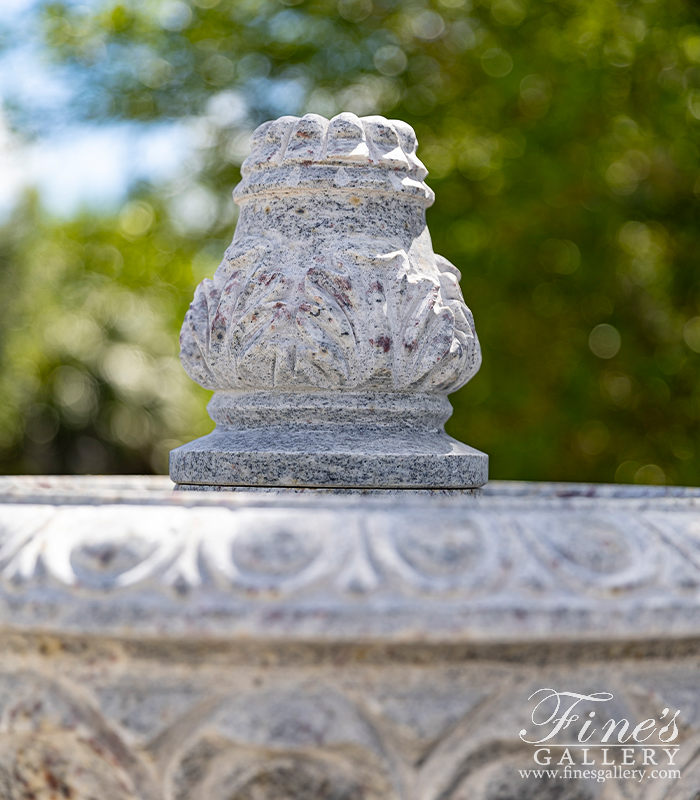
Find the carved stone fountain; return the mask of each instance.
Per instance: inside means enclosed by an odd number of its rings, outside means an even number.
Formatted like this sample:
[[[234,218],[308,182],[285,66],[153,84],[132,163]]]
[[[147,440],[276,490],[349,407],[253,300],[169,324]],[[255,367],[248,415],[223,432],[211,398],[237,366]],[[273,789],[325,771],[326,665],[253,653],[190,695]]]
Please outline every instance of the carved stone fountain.
[[[431,198],[408,126],[343,114],[329,122],[319,117],[286,118],[259,128],[236,195],[242,211],[236,237],[213,281],[202,284],[183,328],[183,360],[192,377],[216,391],[210,407],[217,431],[173,453],[172,476],[192,488],[239,488],[234,492],[175,492],[167,476],[0,477],[0,800],[633,800],[698,800],[700,783],[700,488],[490,482],[486,486],[486,457],[446,437],[441,426],[450,410],[445,396],[477,370],[480,349],[452,267],[432,253],[423,213]],[[543,694],[567,701],[548,708],[559,737],[538,711]],[[601,738],[603,722],[616,725],[611,741]],[[420,487],[460,486],[450,495]]]
[[[443,427],[452,410],[446,395],[468,381],[479,368],[481,355],[472,317],[461,296],[458,269],[433,251],[424,213],[435,197],[424,181],[427,171],[416,157],[416,135],[407,123],[343,113],[329,121],[315,114],[283,118],[261,125],[252,136],[252,152],[242,166],[243,179],[233,194],[241,210],[234,239],[214,277],[200,284],[181,331],[181,360],[192,379],[215,392],[208,409],[218,428],[212,433],[171,453],[170,477],[184,488],[244,486],[285,487],[472,489],[487,482],[488,456],[447,436]]]

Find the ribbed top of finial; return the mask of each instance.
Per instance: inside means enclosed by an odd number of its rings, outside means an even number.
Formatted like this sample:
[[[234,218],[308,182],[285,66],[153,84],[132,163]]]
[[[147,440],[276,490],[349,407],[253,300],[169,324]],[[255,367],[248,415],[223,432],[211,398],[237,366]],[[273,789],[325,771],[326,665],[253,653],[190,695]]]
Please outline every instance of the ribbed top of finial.
[[[417,143],[414,131],[407,123],[378,116],[360,117],[345,111],[329,120],[314,113],[300,117],[287,116],[261,124],[251,136],[251,154],[244,162],[241,170],[243,179],[234,192],[234,198],[239,202],[258,195],[298,192],[302,190],[347,191],[359,190],[393,194],[405,193],[429,205],[433,203],[434,193],[424,182],[427,170],[415,154]]]

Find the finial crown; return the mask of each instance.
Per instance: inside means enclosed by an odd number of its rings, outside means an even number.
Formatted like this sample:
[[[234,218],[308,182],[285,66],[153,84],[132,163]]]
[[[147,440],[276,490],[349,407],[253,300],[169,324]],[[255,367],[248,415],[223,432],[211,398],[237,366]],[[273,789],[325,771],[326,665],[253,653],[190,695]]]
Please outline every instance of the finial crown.
[[[424,182],[428,171],[415,154],[417,143],[414,131],[407,123],[378,116],[359,117],[349,112],[344,112],[329,120],[317,114],[307,114],[303,117],[285,116],[259,126],[251,137],[251,154],[243,163],[241,171],[243,179],[233,195],[238,203],[253,196],[311,189],[346,191],[358,189],[388,193],[405,193],[429,205],[433,203],[434,193]]]

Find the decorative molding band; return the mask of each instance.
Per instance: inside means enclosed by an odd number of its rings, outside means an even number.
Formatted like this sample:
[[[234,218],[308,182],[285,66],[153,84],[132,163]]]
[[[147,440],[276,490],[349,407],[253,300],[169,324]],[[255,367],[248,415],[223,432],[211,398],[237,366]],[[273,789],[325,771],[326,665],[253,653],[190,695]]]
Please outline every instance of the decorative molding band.
[[[210,637],[300,640],[411,642],[508,642],[700,636],[700,493],[696,489],[673,493],[617,487],[490,484],[484,497],[391,497],[314,495],[308,492],[288,495],[171,493],[165,479],[91,479],[42,482],[31,479],[5,479],[0,485],[0,624],[17,629],[125,636]]]

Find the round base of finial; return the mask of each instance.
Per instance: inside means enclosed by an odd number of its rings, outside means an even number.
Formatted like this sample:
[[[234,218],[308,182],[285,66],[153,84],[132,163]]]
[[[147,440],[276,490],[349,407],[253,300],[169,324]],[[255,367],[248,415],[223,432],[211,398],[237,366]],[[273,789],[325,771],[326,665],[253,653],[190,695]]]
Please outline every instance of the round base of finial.
[[[173,450],[170,455],[170,477],[177,484],[215,489],[227,486],[254,487],[393,489],[470,489],[483,486],[488,480],[488,456],[448,436],[442,427],[451,410],[447,397],[440,395],[415,395],[359,393],[300,394],[217,392],[208,409],[218,425],[213,433]]]

